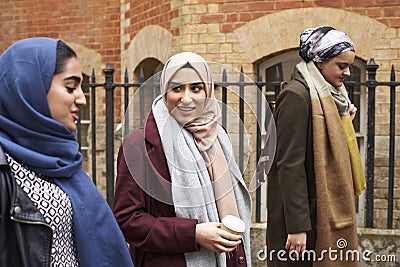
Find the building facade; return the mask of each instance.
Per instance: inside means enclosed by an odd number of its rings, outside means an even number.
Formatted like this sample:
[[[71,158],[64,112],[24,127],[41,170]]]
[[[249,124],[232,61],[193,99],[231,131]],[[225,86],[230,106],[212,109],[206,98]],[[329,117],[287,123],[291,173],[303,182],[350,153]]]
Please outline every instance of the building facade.
[[[198,53],[208,61],[223,65],[235,75],[241,68],[248,79],[256,81],[260,76],[263,81],[271,80],[278,71],[281,80],[289,80],[294,66],[299,60],[298,53],[299,35],[306,28],[329,25],[347,33],[356,46],[356,60],[354,64],[354,80],[366,81],[366,66],[372,57],[378,66],[377,81],[389,81],[392,65],[398,78],[400,72],[400,2],[396,0],[264,0],[256,1],[234,0],[143,0],[139,1],[129,0],[80,1],[74,0],[57,1],[49,0],[34,1],[18,0],[1,0],[0,5],[0,53],[18,39],[39,36],[62,38],[76,50],[88,82],[93,71],[99,82],[104,78],[103,70],[108,62],[115,70],[116,82],[123,81],[125,68],[132,82],[138,81],[141,69],[146,80],[161,70],[163,65],[170,56],[178,52],[187,51]],[[379,86],[376,91],[375,158],[374,227],[385,228],[387,220],[389,133],[389,88]],[[105,107],[104,91],[99,91],[96,100],[97,162],[98,188],[105,193],[104,141]],[[253,93],[248,92],[245,112],[248,118],[245,122],[249,142],[244,150],[248,161],[245,177],[249,184],[256,165],[255,131],[252,110],[256,109],[256,101]],[[354,92],[354,101],[359,107],[358,119],[355,124],[362,157],[366,159],[367,89],[359,86]],[[393,227],[400,230],[400,147],[395,149]],[[115,88],[114,97],[116,131],[124,116],[124,101],[122,88]],[[85,138],[83,147],[87,166],[91,165],[90,144]],[[359,212],[358,219],[361,227],[364,219],[363,208],[365,204],[361,195],[358,204]],[[90,109],[87,109],[83,128],[90,138]],[[400,116],[399,103],[400,94],[396,90],[396,122]],[[396,143],[399,143],[400,123],[395,123]],[[120,144],[119,131],[116,132],[115,150]],[[263,93],[268,97],[274,89],[264,88]],[[135,101],[135,90],[128,96]],[[262,222],[266,219],[265,208],[261,217]],[[231,129],[234,142],[236,129]],[[150,100],[156,92],[148,92]],[[232,99],[232,110],[237,109]],[[89,90],[86,97],[91,98]],[[265,206],[265,195],[262,202]]]

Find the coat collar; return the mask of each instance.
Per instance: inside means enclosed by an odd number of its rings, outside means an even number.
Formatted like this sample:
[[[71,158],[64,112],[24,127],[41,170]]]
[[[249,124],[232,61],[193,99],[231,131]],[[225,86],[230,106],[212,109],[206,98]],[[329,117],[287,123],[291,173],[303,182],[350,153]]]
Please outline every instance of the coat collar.
[[[169,170],[165,156],[161,140],[156,123],[154,117],[153,113],[150,113],[145,122],[144,127],[145,149],[153,169],[151,173],[155,174],[156,182],[158,179],[158,185],[153,188],[155,195],[162,199],[167,203],[172,203],[172,195],[170,185],[171,179]],[[165,179],[167,182],[166,184]]]
[[[146,150],[149,158],[153,166],[158,173],[166,179],[170,181],[170,175],[163,147],[154,116],[153,113],[150,113],[145,123],[144,130],[144,134],[146,146]]]
[[[159,135],[156,123],[154,116],[152,112],[151,111],[148,117],[145,121],[144,126],[144,134],[146,142],[150,143],[152,147],[153,146],[157,146],[161,145],[161,139]]]

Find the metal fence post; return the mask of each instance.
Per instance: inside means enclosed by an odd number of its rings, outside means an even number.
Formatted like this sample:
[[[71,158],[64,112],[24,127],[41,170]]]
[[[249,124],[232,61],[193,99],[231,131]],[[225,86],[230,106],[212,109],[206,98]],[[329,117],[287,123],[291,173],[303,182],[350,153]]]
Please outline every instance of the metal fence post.
[[[387,226],[389,229],[393,228],[393,209],[394,187],[394,175],[395,161],[394,163],[395,157],[395,120],[396,112],[395,114],[396,104],[396,86],[391,84],[390,89],[390,124],[389,147],[389,165],[388,188],[388,215]],[[395,82],[395,72],[394,65],[392,65],[391,73],[390,78],[390,82],[393,83]]]
[[[144,91],[147,86],[148,88],[148,85],[144,85],[146,86],[141,86],[139,88],[139,94],[140,100],[139,104],[140,118],[140,127],[144,127],[143,120],[144,122],[145,114],[145,109],[144,105],[145,97],[145,93]],[[140,69],[139,79],[139,83],[142,85],[143,85],[144,81],[144,72],[142,66]]]
[[[104,87],[106,90],[106,200],[111,207],[114,199],[114,92],[115,86],[113,77],[115,70],[108,62],[104,70],[103,71],[105,75],[105,82]]]
[[[373,197],[374,189],[374,169],[375,133],[375,90],[377,85],[376,76],[376,71],[379,66],[375,62],[372,57],[366,67],[368,74],[368,79],[366,83],[368,88],[368,112],[367,135],[367,175],[366,210],[366,228],[373,228],[374,212],[374,195]]]
[[[222,81],[221,85],[222,91],[222,100],[221,98],[222,104],[222,125],[224,129],[227,129],[227,84],[226,86],[227,80],[227,74],[226,69],[224,69],[222,75]]]
[[[130,121],[129,123],[130,115],[128,110],[129,106],[129,86],[126,85],[129,83],[129,77],[127,68],[125,68],[124,81],[124,86],[123,84],[124,90],[124,115],[122,119],[122,121],[124,124],[123,138],[124,138],[128,135],[129,131],[129,127]]]
[[[264,180],[264,170],[261,172],[256,172],[257,177],[256,178],[256,203],[255,216],[256,222],[261,222],[261,201],[262,197],[261,193],[261,182],[259,182]],[[257,118],[260,118],[262,113],[262,109],[261,104],[263,103],[262,98],[264,97],[262,93],[262,87],[260,84],[262,81],[262,76],[260,71],[258,71],[257,80]],[[258,163],[261,155],[261,150],[262,142],[261,140],[262,136],[261,131],[262,129],[258,125],[262,125],[263,121],[262,120],[258,123],[257,128],[256,151],[256,158]],[[266,109],[269,107],[263,107]]]
[[[95,113],[96,107],[96,88],[95,84],[96,82],[96,78],[94,69],[92,69],[92,75],[91,82],[94,86],[91,86],[91,123],[92,139],[91,137],[92,145],[92,154],[91,152],[92,158],[92,180],[95,185],[97,185],[97,167],[96,160],[97,162],[96,153],[96,111]]]
[[[244,161],[243,163],[244,157],[244,125],[245,121],[244,114],[244,75],[243,68],[242,66],[240,70],[239,83],[239,93],[240,97],[239,102],[239,114],[240,118],[239,125],[239,168],[240,170],[242,175],[244,176]]]

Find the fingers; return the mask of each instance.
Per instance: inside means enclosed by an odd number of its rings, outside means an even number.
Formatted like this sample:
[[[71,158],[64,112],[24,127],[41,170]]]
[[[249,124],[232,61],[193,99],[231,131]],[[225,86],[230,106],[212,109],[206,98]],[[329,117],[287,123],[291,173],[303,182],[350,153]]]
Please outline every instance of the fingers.
[[[295,243],[286,243],[285,249],[289,251],[289,252],[294,251],[295,251],[299,254],[297,255],[302,255],[302,254],[306,249],[306,245],[304,244],[302,244],[298,242],[299,243],[293,244]]]
[[[232,233],[226,231],[221,229],[222,230],[217,232],[221,235],[219,236],[223,237],[225,239],[235,241],[240,241],[242,237],[241,235],[232,234]]]
[[[201,245],[217,253],[228,252],[233,251],[241,242],[241,236],[232,234],[224,230],[220,229],[220,223],[212,222],[208,223],[204,223],[196,225],[196,242]]]
[[[307,238],[306,233],[299,233],[295,234],[288,234],[288,236],[287,241],[285,245],[285,249],[289,251],[289,252],[293,251],[297,251],[299,254],[300,256],[306,249],[306,242]]]
[[[217,253],[228,252],[230,252],[237,248],[238,245],[240,245],[241,241],[235,241],[227,240],[221,237],[217,239],[219,240],[211,241],[210,240],[209,246],[205,246],[208,248],[212,250]]]
[[[354,104],[350,104],[349,112],[350,114],[350,118],[353,120],[355,118],[357,110],[357,107],[354,106]]]
[[[233,234],[221,229],[218,229],[217,233],[218,233],[220,237],[218,240],[219,244],[221,245],[219,249],[219,253],[224,252],[229,252],[234,250],[241,242],[241,235],[237,235]]]
[[[240,245],[241,241],[235,241],[225,240],[221,240],[221,243],[216,245],[218,249],[218,252],[216,253],[229,252],[230,252],[234,250]]]

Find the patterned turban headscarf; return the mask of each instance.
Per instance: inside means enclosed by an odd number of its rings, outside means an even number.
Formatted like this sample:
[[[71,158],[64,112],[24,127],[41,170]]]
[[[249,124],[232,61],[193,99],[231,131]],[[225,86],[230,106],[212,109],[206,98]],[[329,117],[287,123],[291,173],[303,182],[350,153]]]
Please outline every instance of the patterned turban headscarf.
[[[320,26],[322,27],[312,28],[306,29],[300,36],[300,49],[299,54],[304,61],[307,62],[311,61],[318,62],[325,62],[344,52],[349,51],[355,51],[354,44],[350,39],[348,35],[341,31],[337,30],[332,27],[328,26]]]

